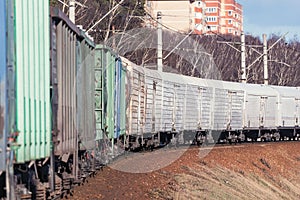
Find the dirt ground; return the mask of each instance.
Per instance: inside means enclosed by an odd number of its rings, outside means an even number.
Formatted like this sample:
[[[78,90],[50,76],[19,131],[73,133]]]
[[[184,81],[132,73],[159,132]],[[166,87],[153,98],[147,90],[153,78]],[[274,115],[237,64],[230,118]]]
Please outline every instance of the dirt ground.
[[[300,199],[300,141],[280,143],[240,144],[231,146],[205,147],[197,148],[193,147],[186,149],[182,148],[174,149],[174,148],[123,156],[116,160],[112,165],[105,167],[93,178],[89,178],[87,182],[83,185],[74,188],[74,194],[71,199],[81,200],[84,199],[94,200],[99,199],[167,199],[205,199]]]

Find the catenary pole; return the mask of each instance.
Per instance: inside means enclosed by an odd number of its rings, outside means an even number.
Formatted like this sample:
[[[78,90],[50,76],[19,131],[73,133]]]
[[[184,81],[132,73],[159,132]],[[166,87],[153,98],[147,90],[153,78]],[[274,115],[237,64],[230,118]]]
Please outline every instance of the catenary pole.
[[[75,25],[75,0],[69,0],[69,18]]]
[[[163,68],[162,59],[162,34],[161,17],[161,12],[159,12],[161,11],[157,12],[157,67],[159,72],[162,72],[162,66]]]
[[[267,85],[268,85],[269,80],[268,79],[268,67],[267,52],[268,54],[267,49],[267,43],[266,34],[263,34],[263,57],[264,73],[264,84]]]
[[[241,33],[241,79],[242,83],[246,83],[246,63],[245,48],[245,35],[243,31]]]

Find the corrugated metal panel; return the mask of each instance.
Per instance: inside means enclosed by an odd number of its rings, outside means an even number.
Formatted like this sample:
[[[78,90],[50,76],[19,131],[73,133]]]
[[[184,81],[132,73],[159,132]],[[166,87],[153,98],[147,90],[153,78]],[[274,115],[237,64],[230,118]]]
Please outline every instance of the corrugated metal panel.
[[[180,83],[182,84],[176,84],[175,87],[175,103],[176,101],[175,108],[175,113],[174,111],[175,118],[174,125],[175,131],[182,131],[184,127],[184,117],[185,99],[186,98],[185,96],[186,84],[184,83]]]
[[[76,98],[76,60],[76,44],[78,31],[71,29],[66,22],[69,20],[65,17],[63,20],[52,15],[52,79],[52,84],[54,96],[52,98],[53,122],[57,143],[54,150],[56,155],[60,155],[74,151],[75,151],[77,143],[76,116],[76,107],[77,103]]]
[[[145,133],[152,133],[156,132],[161,131],[161,123],[162,103],[162,82],[161,77],[157,70],[153,70],[145,69],[146,77],[145,76],[145,81],[147,86],[146,105],[145,126]]]
[[[246,126],[252,128],[258,128],[262,126],[263,127],[274,128],[276,125],[277,106],[276,101],[277,103],[277,97],[272,95],[273,96],[266,95],[260,96],[262,95],[257,95],[247,94],[246,99],[246,107],[245,114]]]
[[[226,129],[227,119],[226,121],[227,116],[228,104],[228,100],[226,97],[227,94],[225,89],[217,88],[215,88],[214,93],[215,96],[214,101],[214,118],[213,125],[214,123],[213,130],[222,130]]]
[[[201,108],[201,104],[202,100],[201,95],[202,97],[201,90],[200,86],[187,84],[185,97],[186,95],[185,102],[184,121],[184,129],[187,130],[197,130],[199,126],[200,128],[201,113],[202,109]]]
[[[281,127],[287,126],[292,127],[296,125],[297,111],[297,101],[295,98],[285,97],[281,97],[280,103],[280,107],[278,111],[280,116],[280,117],[278,121],[277,126],[283,126]]]
[[[211,92],[211,88],[206,87],[205,85],[200,83],[200,81],[199,80],[199,85],[192,85],[188,84],[187,87],[186,93],[185,112],[185,123],[184,121],[185,126],[185,130],[197,130],[200,128],[203,130],[210,129],[210,118],[211,96],[212,96]]]
[[[129,109],[128,113],[127,120],[129,124],[128,130],[129,134],[133,134],[140,135],[144,133],[145,115],[146,94],[145,91],[145,79],[144,72],[141,68],[137,67],[134,67],[130,69],[130,80],[129,86],[130,90],[130,96]]]
[[[245,117],[246,123],[245,125],[248,127],[254,127],[258,128],[260,126],[259,121],[259,115],[260,111],[259,107],[260,103],[260,97],[258,96],[247,96],[246,103],[246,113]]]
[[[6,84],[6,80],[7,72],[6,74],[7,64],[6,59],[7,53],[6,49],[7,47],[7,43],[6,32],[7,28],[6,11],[6,1],[0,1],[0,161],[1,159],[0,166],[0,171],[1,171],[5,170],[6,158],[6,149],[7,127],[7,122],[8,118],[7,113],[7,101]]]
[[[287,126],[292,127],[294,126],[299,125],[299,117],[300,111],[299,106],[300,94],[299,90],[295,87],[272,86],[271,86],[273,88],[277,91],[278,91],[278,111],[277,122],[277,126]]]
[[[17,151],[16,158],[17,162],[22,162],[47,157],[50,155],[51,130],[50,121],[50,83],[49,46],[49,0],[15,0],[15,26],[16,64],[16,113],[16,122],[17,128],[20,133],[18,138],[18,142],[21,146]]]
[[[263,122],[263,126],[265,127],[274,128],[276,127],[276,115],[278,114],[277,105],[277,97],[275,97],[271,96],[273,97],[268,97],[266,101],[265,100],[265,104],[260,107],[264,106],[263,112],[261,108],[261,116],[264,116]]]
[[[168,74],[163,75],[164,82],[163,80],[163,95],[162,116],[162,127],[163,131],[175,131],[173,130],[179,131],[183,129],[183,117],[185,93],[185,87],[186,87],[185,83],[183,79],[181,80]],[[169,80],[167,79],[170,78]]]
[[[94,85],[95,85],[94,78],[95,71],[94,66],[94,47],[89,45],[85,39],[77,43],[78,52],[77,57],[78,60],[76,76],[77,90],[77,129],[78,135],[80,139],[81,149],[85,149],[89,150],[94,149],[95,145],[95,128],[94,124],[95,124],[94,112],[95,108],[94,99],[95,95],[94,90],[95,92]]]
[[[227,121],[231,122],[230,123],[230,127],[234,130],[239,129],[243,126],[243,119],[242,121],[243,113],[244,94],[244,92],[243,91],[239,91],[229,90],[227,95],[230,103],[229,104],[228,116]]]
[[[246,84],[240,84],[245,89],[246,95],[245,103],[246,101],[245,108],[245,115],[244,113],[245,123],[246,127],[253,128],[265,127],[269,128],[273,128],[276,126],[277,112],[278,108],[277,104],[277,100],[278,92],[269,86],[264,85]]]

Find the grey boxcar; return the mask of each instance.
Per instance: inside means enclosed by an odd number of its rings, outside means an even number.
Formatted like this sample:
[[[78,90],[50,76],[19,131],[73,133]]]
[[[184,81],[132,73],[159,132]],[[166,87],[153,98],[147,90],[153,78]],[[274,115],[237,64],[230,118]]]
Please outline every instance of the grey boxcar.
[[[77,147],[77,125],[76,112],[77,100],[76,96],[77,88],[76,66],[77,60],[77,54],[76,49],[77,39],[81,34],[79,29],[59,10],[55,8],[51,8],[51,61],[52,76],[51,80],[52,92],[52,105],[53,127],[54,153],[57,155],[69,154],[76,151]]]
[[[81,34],[77,41],[77,67],[76,71],[77,99],[77,125],[77,129],[80,145],[80,150],[94,150],[95,146],[95,116],[94,112],[95,108],[95,85],[94,79],[95,75],[95,67],[94,50],[95,46],[93,42],[87,37],[83,31],[81,31]]]

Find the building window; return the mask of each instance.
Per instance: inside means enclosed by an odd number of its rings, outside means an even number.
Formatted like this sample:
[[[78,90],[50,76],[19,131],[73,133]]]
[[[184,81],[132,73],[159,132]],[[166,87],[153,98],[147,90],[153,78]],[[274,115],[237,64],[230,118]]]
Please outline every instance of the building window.
[[[232,16],[232,11],[230,9],[228,12],[228,16]]]
[[[217,31],[217,26],[207,26],[207,30],[212,31]]]
[[[228,33],[232,33],[232,29],[228,29]]]
[[[235,14],[235,18],[238,18],[238,14]]]
[[[228,24],[232,24],[232,20],[228,20]]]
[[[206,17],[206,21],[209,22],[216,22],[217,20],[217,18],[215,17]]]
[[[206,13],[216,13],[217,12],[217,8],[215,7],[207,7],[206,9]]]

